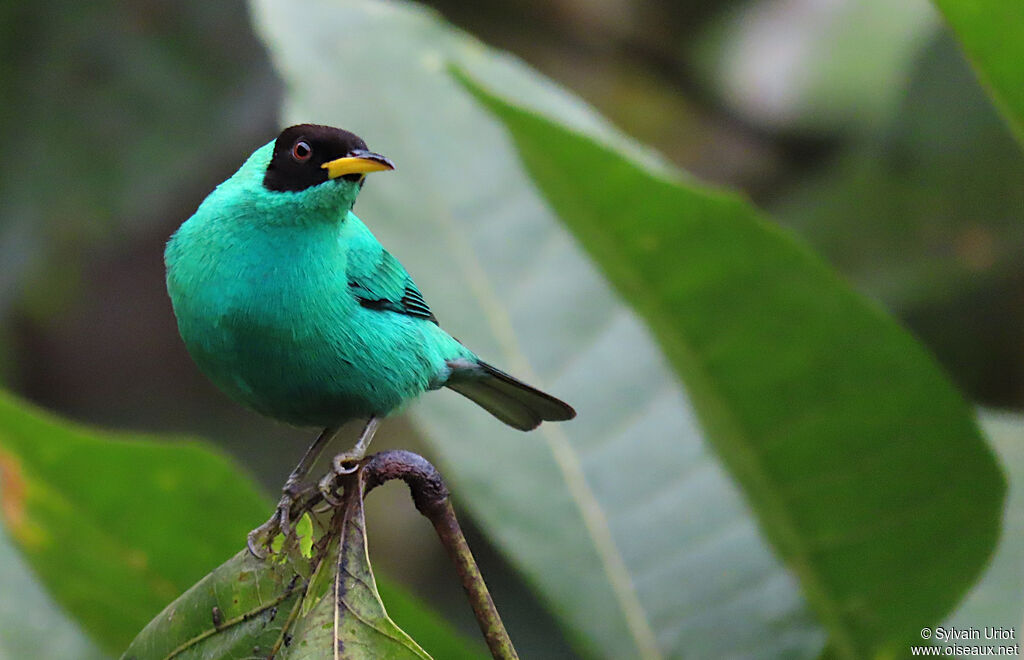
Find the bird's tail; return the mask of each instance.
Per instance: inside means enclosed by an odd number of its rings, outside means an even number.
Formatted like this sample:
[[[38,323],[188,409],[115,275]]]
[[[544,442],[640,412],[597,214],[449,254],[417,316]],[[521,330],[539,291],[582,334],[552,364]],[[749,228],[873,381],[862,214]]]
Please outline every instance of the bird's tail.
[[[543,421],[564,421],[574,418],[576,414],[572,407],[558,399],[526,384],[482,361],[459,360],[448,363],[452,370],[446,386],[473,401],[509,426],[525,431],[533,430]]]

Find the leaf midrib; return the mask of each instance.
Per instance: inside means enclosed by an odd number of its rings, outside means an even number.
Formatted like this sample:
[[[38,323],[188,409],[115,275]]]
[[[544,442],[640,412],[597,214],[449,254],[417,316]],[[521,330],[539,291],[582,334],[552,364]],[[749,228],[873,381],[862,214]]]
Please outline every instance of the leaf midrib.
[[[684,371],[691,377],[688,383],[679,386],[693,398],[693,392],[701,392],[706,409],[695,408],[703,427],[713,422],[718,434],[705,432],[709,439],[714,438],[730,447],[738,465],[746,465],[745,473],[756,482],[760,506],[755,509],[785,543],[790,552],[786,559],[789,566],[798,576],[808,599],[817,605],[818,613],[831,635],[832,646],[844,657],[857,657],[857,647],[848,628],[809,558],[810,554],[792,519],[786,512],[781,489],[769,477],[758,454],[745,439],[754,436],[746,432],[736,416],[730,413],[726,400],[714,385],[714,380],[687,340],[657,321],[662,314],[658,313],[647,319],[652,334],[659,339],[659,346],[663,345],[665,338],[672,338],[676,357],[687,366]],[[611,233],[588,232],[586,240],[604,243],[599,249],[609,261],[615,261],[619,276],[632,281],[632,296],[640,299],[632,307],[637,310],[659,310],[662,306],[653,295],[643,293],[650,290],[644,278],[617,256],[621,253],[612,243]],[[618,154],[641,175],[664,187],[677,190],[680,184],[675,179],[647,170],[624,154]],[[561,128],[580,139],[591,141],[603,148],[612,150],[601,142],[566,127]],[[594,219],[598,214],[582,204],[577,211],[591,215],[589,226],[601,226]],[[533,120],[535,113],[500,100],[514,110]],[[612,284],[618,295],[623,287]],[[736,203],[735,196],[725,196],[727,200]]]
[[[539,430],[551,452],[556,465],[564,476],[567,489],[581,516],[599,557],[636,647],[643,660],[659,660],[663,658],[647,616],[633,585],[631,575],[614,539],[600,503],[586,481],[579,458],[564,432],[555,425],[543,424]],[[463,273],[478,304],[500,347],[517,372],[528,380],[537,380],[536,375],[520,348],[507,314],[502,306],[496,302],[498,297],[489,277],[469,243],[455,225],[450,206],[435,193],[424,197],[424,206],[433,210],[428,216],[437,220],[447,240],[454,248],[459,271]],[[416,149],[415,156],[421,171],[433,171],[429,160],[424,158],[420,150]],[[396,121],[392,125],[400,126],[407,144],[417,144],[402,121]],[[389,112],[392,104],[381,104],[381,112]],[[450,46],[451,35],[444,34],[445,46]],[[557,214],[551,213],[552,218],[558,218]],[[543,199],[538,191],[537,198]]]

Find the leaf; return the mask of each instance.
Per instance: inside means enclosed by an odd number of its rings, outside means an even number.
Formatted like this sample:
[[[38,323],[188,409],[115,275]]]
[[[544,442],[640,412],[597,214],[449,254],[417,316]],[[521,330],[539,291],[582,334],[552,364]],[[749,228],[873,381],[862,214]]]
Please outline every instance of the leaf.
[[[247,532],[267,516],[268,504],[253,482],[224,456],[194,442],[160,443],[141,435],[105,434],[70,425],[0,392],[0,476],[3,520],[12,538],[54,598],[107,649],[119,652],[160,609],[241,545]]]
[[[214,577],[202,577],[244,544],[247,532],[264,520],[272,508],[254,481],[225,456],[195,441],[164,442],[149,436],[94,431],[66,423],[0,391],[0,513],[13,541],[54,599],[108,650],[120,652],[165,605],[202,578],[207,585]],[[423,634],[426,644],[448,658],[480,657],[479,647],[467,643],[439,618],[395,585],[389,585],[386,592],[400,604],[400,621],[414,634]],[[253,569],[237,557],[220,568],[253,574]],[[211,615],[209,607],[195,616],[207,623]],[[231,576],[223,572],[215,579],[230,582]]]
[[[288,562],[265,561],[255,558],[247,550],[243,550],[206,576],[168,606],[141,631],[122,656],[123,660],[206,658],[210,659],[251,657],[284,645],[285,624],[290,614],[298,605],[303,593],[300,577]]]
[[[822,650],[825,634],[806,604],[810,600],[845,655],[857,655],[949,609],[979,570],[996,536],[1003,482],[964,405],[921,348],[890,320],[855,295],[805,249],[763,223],[749,207],[731,196],[682,183],[661,160],[625,139],[587,108],[513,59],[495,53],[415,6],[397,3],[254,0],[253,16],[288,87],[284,122],[314,121],[347,127],[398,163],[397,173],[372,177],[355,210],[410,270],[444,327],[489,361],[573,403],[580,418],[523,436],[450,394],[430,394],[411,410],[437,452],[455,493],[550,606],[585,652],[602,657],[808,657]],[[602,142],[602,146],[535,118],[522,121],[547,143],[516,134],[534,178],[530,181],[501,125],[449,76],[450,62],[502,94]],[[646,329],[569,236],[542,194],[561,213],[613,283],[652,325]],[[713,454],[695,419],[696,409],[737,476],[734,482]],[[652,332],[686,379],[693,405],[656,346]],[[790,573],[773,553],[777,550],[795,569]]]
[[[319,527],[325,531],[315,535],[312,556],[293,544],[289,552],[260,560],[244,549],[173,602],[140,633],[123,656],[123,660],[246,658],[256,656],[271,656],[284,660],[335,658],[348,660],[391,659],[429,660],[429,656],[389,618],[377,590],[368,555],[363,508],[362,470],[349,481],[341,508],[324,514]]]
[[[451,659],[480,660],[489,656],[482,640],[473,639],[457,632],[450,623],[428,610],[425,604],[411,595],[409,591],[382,575],[377,584],[378,590],[386,606],[391,619],[433,657],[446,660]]]
[[[1016,0],[934,0],[935,4],[953,29],[972,63],[979,78],[1020,141],[1024,144],[1024,4]]]
[[[109,656],[103,653],[91,642],[74,622],[67,617],[53,601],[52,597],[34,580],[30,570],[0,527],[0,607],[0,658],[74,658],[78,660],[100,660]]]
[[[994,540],[1002,482],[965,406],[921,348],[885,316],[856,297],[822,264],[731,196],[679,184],[669,169],[616,133],[586,108],[507,57],[499,57],[414,6],[392,3],[254,1],[254,17],[290,90],[285,113],[288,122],[313,121],[349,127],[398,164],[398,173],[373,179],[355,209],[409,268],[443,325],[487,359],[568,400],[580,410],[580,420],[522,437],[452,396],[430,395],[414,409],[465,504],[591,654],[613,657],[814,655],[824,636],[806,606],[797,578],[841,653],[859,656],[950,608],[979,570]],[[515,134],[535,181],[527,180],[502,129],[445,71],[451,61],[502,94],[614,147],[602,146],[538,120],[527,124],[537,140]],[[710,452],[679,384],[660,357],[650,336],[560,227],[542,191],[640,313],[681,372],[715,446],[728,460],[759,518]],[[933,542],[958,523],[962,529],[940,553]],[[766,537],[800,577],[781,568]]]
[[[680,387],[663,363],[645,329],[611,292],[593,265],[573,244],[520,166],[501,128],[445,71],[446,60],[468,61],[580,126],[616,136],[596,115],[509,59],[498,57],[411,4],[365,2],[264,2],[253,2],[253,15],[291,92],[285,108],[286,123],[317,122],[347,127],[398,164],[397,173],[370,178],[355,210],[411,273],[443,326],[487,360],[571,402],[581,414],[576,423],[543,426],[529,436],[507,428],[453,393],[432,393],[412,407],[415,422],[431,439],[441,470],[453,483],[453,492],[555,612],[580,648],[595,656],[626,658],[682,654],[713,657],[755,648],[764,657],[816,653],[824,637],[805,606],[793,580],[760,537],[738,491],[704,447]],[[727,631],[711,612],[738,622]],[[643,467],[634,458],[644,454],[653,462]],[[655,507],[638,516],[649,500]],[[301,28],[304,40],[290,38]],[[614,373],[615,384],[600,377]]]
[[[996,540],[1004,487],[999,468],[977,430],[970,410],[920,345],[883,314],[842,284],[820,261],[789,236],[767,224],[742,200],[685,185],[673,178],[643,170],[612,149],[499,98],[467,78],[467,85],[508,127],[531,174],[577,237],[604,267],[615,286],[650,324],[664,351],[684,381],[713,446],[747,494],[763,530],[796,575],[841,657],[870,656],[951,610],[985,564]]]
[[[390,619],[381,600],[369,561],[363,507],[363,474],[361,470],[358,474],[358,485],[346,488],[344,503],[337,515],[341,546],[336,559],[331,555],[331,589],[318,599],[307,615],[296,621],[294,639],[282,658],[319,658],[324,650],[338,649],[338,657],[350,660],[373,660],[384,658],[429,660],[430,656]]]
[[[1002,627],[1019,631],[1024,620],[1024,494],[1024,418],[1019,414],[989,410],[980,412],[982,426],[1008,474],[1009,490],[1003,517],[1003,531],[997,550],[984,574],[945,625],[960,628]],[[1019,637],[1012,641],[1019,644]]]

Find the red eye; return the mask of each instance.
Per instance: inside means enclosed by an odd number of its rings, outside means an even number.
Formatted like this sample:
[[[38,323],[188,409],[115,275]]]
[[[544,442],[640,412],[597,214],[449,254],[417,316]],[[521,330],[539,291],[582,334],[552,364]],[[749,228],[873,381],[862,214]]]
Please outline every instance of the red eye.
[[[291,155],[293,159],[299,162],[303,162],[308,161],[312,154],[312,150],[310,146],[306,141],[300,140],[295,143],[291,151]]]

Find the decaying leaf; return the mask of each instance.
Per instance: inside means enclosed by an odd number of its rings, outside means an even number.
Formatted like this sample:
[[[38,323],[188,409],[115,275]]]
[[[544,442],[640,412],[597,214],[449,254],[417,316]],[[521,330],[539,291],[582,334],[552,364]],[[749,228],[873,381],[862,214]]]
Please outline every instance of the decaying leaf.
[[[389,618],[379,595],[369,560],[363,508],[364,476],[361,470],[346,481],[342,503],[338,508],[321,507],[304,527],[312,532],[312,542],[302,534],[262,560],[243,550],[175,600],[140,633],[123,656],[125,660],[253,658],[288,660],[329,658],[355,660],[375,658],[429,660],[430,656]]]

